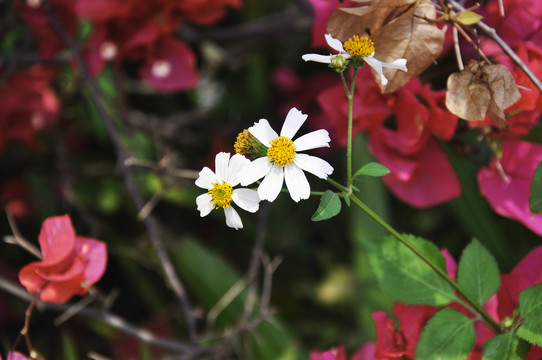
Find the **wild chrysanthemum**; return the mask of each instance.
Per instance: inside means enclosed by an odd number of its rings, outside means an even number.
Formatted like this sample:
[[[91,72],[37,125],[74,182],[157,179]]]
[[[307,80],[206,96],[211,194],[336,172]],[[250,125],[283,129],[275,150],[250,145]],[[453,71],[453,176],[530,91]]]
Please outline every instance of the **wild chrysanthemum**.
[[[379,75],[384,86],[388,81],[383,72],[383,67],[399,69],[406,72],[408,70],[406,66],[407,60],[405,59],[397,59],[390,63],[382,62],[374,58],[375,49],[372,40],[367,37],[360,37],[355,35],[348,39],[343,45],[340,40],[333,38],[330,34],[326,34],[325,38],[329,46],[338,52],[340,54],[334,55],[306,54],[302,56],[302,60],[331,64],[337,61],[335,59],[351,59],[360,62],[365,62],[373,68]]]
[[[311,132],[300,137],[294,141],[293,138],[308,116],[303,114],[297,108],[292,108],[287,115],[279,136],[271,127],[266,119],[262,119],[248,130],[252,136],[266,148],[266,153],[258,157],[247,166],[240,171],[239,178],[242,186],[246,186],[264,177],[257,191],[261,200],[274,201],[282,189],[284,179],[291,198],[295,201],[308,198],[310,194],[310,186],[303,171],[304,170],[324,179],[333,172],[333,167],[328,163],[320,158],[300,153],[302,151],[329,146],[330,138],[328,132],[322,129]]]
[[[197,208],[200,212],[201,217],[208,215],[213,209],[224,208],[227,226],[236,229],[241,229],[243,225],[240,217],[236,210],[231,206],[231,201],[244,210],[254,213],[258,210],[260,200],[256,191],[244,188],[233,189],[239,184],[239,172],[243,167],[249,165],[250,161],[240,154],[235,154],[231,158],[229,153],[221,152],[216,155],[215,160],[215,169],[216,173],[207,167],[202,169],[195,183],[198,187],[209,190],[205,193],[196,198]]]

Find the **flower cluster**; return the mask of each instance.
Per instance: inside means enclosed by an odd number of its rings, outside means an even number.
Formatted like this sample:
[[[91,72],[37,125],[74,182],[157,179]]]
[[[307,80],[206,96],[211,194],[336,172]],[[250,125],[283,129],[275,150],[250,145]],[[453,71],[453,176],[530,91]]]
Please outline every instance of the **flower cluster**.
[[[169,0],[157,1],[134,0],[124,1],[118,0],[110,1],[102,0],[90,2],[83,0],[74,1],[52,0],[47,2],[47,6],[40,0],[28,0],[18,5],[22,18],[37,37],[40,57],[45,60],[50,59],[67,47],[65,41],[59,33],[58,24],[65,30],[65,36],[76,37],[80,21],[90,21],[92,25],[92,32],[86,43],[84,53],[86,62],[92,74],[98,74],[109,61],[118,66],[125,60],[142,64],[139,70],[139,76],[148,84],[159,91],[174,91],[187,89],[196,85],[198,81],[195,54],[189,46],[175,35],[177,29],[184,23],[191,23],[200,26],[207,26],[217,22],[225,16],[229,7],[238,8],[242,5],[240,0],[173,1]]]
[[[394,195],[411,206],[424,208],[444,203],[461,196],[461,186],[441,143],[457,138],[458,118],[445,108],[445,90],[435,91],[415,78],[393,94],[382,94],[379,86],[370,80],[371,75],[367,68],[361,68],[356,79],[356,91],[354,95],[353,134],[366,130],[369,138],[370,150],[377,160],[392,172],[382,179]],[[514,63],[491,41],[485,41],[480,45],[486,53],[508,67],[518,83],[529,91],[522,90],[522,99],[505,111],[506,127],[501,128],[488,117],[483,121],[469,122],[468,126],[486,136],[502,151],[496,151],[488,166],[482,166],[479,171],[478,182],[480,191],[497,213],[521,222],[538,234],[542,234],[540,215],[533,214],[529,208],[530,180],[540,159],[540,146],[517,139],[534,129],[539,120],[542,109],[542,95],[519,67]],[[309,54],[302,56],[304,60],[326,63],[335,68],[345,69],[349,62],[367,62],[378,75],[383,85],[388,82],[382,70],[387,67],[396,68],[406,71],[406,60],[399,59],[390,63],[382,63],[374,58],[374,44],[367,38],[352,36],[345,44],[326,33],[325,38],[328,45],[339,54],[332,55]],[[511,45],[536,76],[542,76],[542,44],[533,34],[541,31],[542,27],[538,21],[530,22],[525,19],[529,26],[521,27],[515,26],[524,18],[532,18],[532,13],[518,12],[514,1],[508,8],[507,20],[493,24],[506,35],[510,27],[517,36],[506,36]],[[344,86],[338,85],[323,90],[316,98],[331,128],[331,136],[343,146],[347,143],[348,100],[344,95]],[[325,12],[316,1],[312,1],[317,18]],[[496,7],[488,5],[481,13],[493,14],[497,12]],[[538,4],[534,8],[535,14],[541,10]],[[513,150],[522,148],[520,155]],[[520,169],[518,161],[525,165]]]
[[[105,270],[107,259],[107,252],[105,243],[96,239],[78,236],[75,233],[69,215],[47,218],[43,223],[39,237],[39,241],[42,253],[42,259],[24,266],[19,273],[19,280],[30,294],[39,294],[41,301],[59,304],[65,302],[75,295],[85,295],[89,288],[101,278]]]
[[[257,212],[259,200],[275,201],[282,189],[284,181],[292,199],[297,202],[310,196],[310,186],[303,171],[311,173],[322,179],[326,179],[333,171],[333,167],[323,159],[300,152],[307,150],[329,146],[330,138],[328,132],[322,129],[311,132],[293,140],[308,116],[294,107],[288,113],[279,135],[271,127],[266,119],[262,119],[247,130],[240,133],[234,146],[237,153],[230,158],[230,153],[218,153],[215,159],[215,172],[206,167],[200,172],[196,184],[199,188],[208,189],[207,193],[199,196],[196,201],[201,217],[207,216],[213,209],[225,208],[226,224],[230,227],[237,229],[244,227],[237,212],[229,206],[233,203],[250,212]],[[263,178],[256,190],[243,188],[233,189],[236,185],[248,186]],[[247,157],[255,160],[250,161]]]

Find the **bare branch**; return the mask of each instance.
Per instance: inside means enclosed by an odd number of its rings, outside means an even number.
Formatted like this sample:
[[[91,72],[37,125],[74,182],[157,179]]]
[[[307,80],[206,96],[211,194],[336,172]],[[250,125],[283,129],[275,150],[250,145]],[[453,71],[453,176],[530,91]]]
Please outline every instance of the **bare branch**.
[[[490,27],[481,21],[478,21],[476,25],[485,35],[489,37],[499,45],[503,50],[520,68],[529,78],[538,89],[542,92],[542,83],[537,77],[510,47],[501,37],[497,34],[495,29]],[[465,8],[455,1],[453,0],[449,0],[449,2],[456,10],[461,11],[465,11]]]

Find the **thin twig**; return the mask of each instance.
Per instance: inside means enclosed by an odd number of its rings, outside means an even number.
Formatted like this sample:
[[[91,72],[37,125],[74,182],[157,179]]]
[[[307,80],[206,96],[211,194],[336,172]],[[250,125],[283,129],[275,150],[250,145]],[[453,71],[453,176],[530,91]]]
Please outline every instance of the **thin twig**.
[[[125,147],[120,134],[111,115],[108,110],[105,99],[92,77],[84,60],[77,48],[77,44],[74,41],[68,34],[51,7],[47,6],[47,10],[52,26],[66,44],[72,53],[74,57],[80,72],[87,86],[91,98],[106,127],[111,138],[115,146],[126,187],[138,209],[144,208],[145,202],[137,187],[134,176],[130,168],[123,165],[125,160],[131,156]],[[153,217],[148,216],[143,221],[150,239],[155,249],[166,278],[169,284],[180,302],[186,316],[189,334],[192,344],[197,344],[198,340],[195,312],[193,311],[183,284],[175,271],[173,264],[169,258],[167,250],[161,239],[161,232],[156,222]],[[46,2],[44,5],[50,5]]]
[[[458,31],[455,25],[452,29],[453,33],[453,39],[454,49],[458,66],[459,71],[463,71],[464,70],[464,66],[461,55],[458,38]]]
[[[117,315],[106,310],[89,307],[79,309],[77,315],[82,316],[100,321],[122,332],[151,345],[170,350],[182,352],[188,355],[193,355],[202,353],[200,348],[180,342],[155,335],[151,332],[143,328],[135,326]],[[27,302],[32,302],[33,296],[27,293],[25,289],[0,276],[0,289],[1,289]],[[37,301],[36,306],[39,309],[47,309],[62,312],[67,311],[72,305],[68,304],[58,305]]]
[[[529,78],[538,89],[542,92],[542,83],[537,77],[501,37],[497,34],[495,29],[487,25],[481,21],[477,21],[476,25],[485,35],[489,37],[499,45],[502,49],[520,68]],[[456,10],[463,11],[466,9],[454,0],[448,0],[449,2]]]
[[[7,219],[11,229],[13,236],[5,236],[4,241],[8,243],[12,243],[20,246],[38,258],[42,260],[42,255],[40,250],[34,245],[27,240],[22,236],[14,219],[10,212],[6,210]]]

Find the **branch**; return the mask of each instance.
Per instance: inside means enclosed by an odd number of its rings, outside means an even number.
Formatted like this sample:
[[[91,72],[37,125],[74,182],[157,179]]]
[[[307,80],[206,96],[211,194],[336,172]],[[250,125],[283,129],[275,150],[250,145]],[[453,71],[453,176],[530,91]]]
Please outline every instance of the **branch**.
[[[537,77],[501,37],[497,34],[495,29],[490,27],[481,21],[477,21],[476,25],[483,33],[497,43],[502,49],[520,68],[529,78],[538,89],[542,92],[542,83]],[[466,9],[454,0],[449,0],[449,2],[456,10],[461,11],[465,11]]]
[[[145,329],[132,324],[115,314],[102,309],[86,307],[79,310],[77,314],[91,319],[98,320],[122,332],[150,345],[156,346],[164,349],[182,352],[188,356],[194,356],[203,354],[203,350],[196,346],[193,346],[166,338],[158,336]],[[9,293],[25,301],[30,303],[35,296],[29,295],[25,289],[0,276],[0,288]],[[70,309],[73,305],[69,304],[59,305],[38,301],[36,305],[40,309],[46,309],[60,312],[64,312]]]
[[[77,45],[64,28],[48,2],[44,2],[46,7],[52,26],[69,48],[74,57],[80,72],[86,84],[91,98],[97,110],[104,122],[115,147],[124,179],[125,185],[139,211],[144,207],[145,202],[137,187],[134,176],[130,168],[123,164],[131,156],[125,147],[120,134],[116,127],[113,119],[107,109],[106,102],[98,87],[92,78],[84,60],[78,50]],[[188,298],[183,284],[175,271],[172,263],[169,258],[167,250],[161,239],[161,232],[156,222],[153,217],[147,216],[143,221],[150,239],[154,247],[167,280],[181,304],[187,319],[188,331],[192,344],[197,344],[197,338],[196,317]]]

